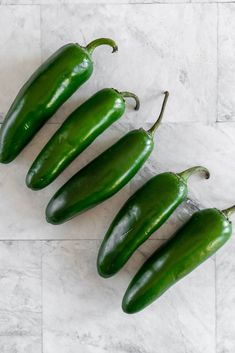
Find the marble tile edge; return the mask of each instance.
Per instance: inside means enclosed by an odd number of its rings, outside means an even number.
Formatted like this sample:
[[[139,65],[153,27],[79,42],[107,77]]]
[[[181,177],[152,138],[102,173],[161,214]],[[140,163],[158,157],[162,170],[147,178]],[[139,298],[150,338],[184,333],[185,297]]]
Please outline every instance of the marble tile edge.
[[[61,238],[53,238],[49,239],[43,238],[31,238],[33,239],[25,238],[19,238],[21,239],[13,238],[7,238],[1,239],[0,237],[0,243],[3,242],[42,242],[40,243],[46,242],[44,243],[51,242],[81,242],[90,241],[101,242],[103,238],[67,238],[69,239]],[[165,237],[156,237],[158,238],[151,239],[147,239],[147,241],[165,240],[169,239]]]

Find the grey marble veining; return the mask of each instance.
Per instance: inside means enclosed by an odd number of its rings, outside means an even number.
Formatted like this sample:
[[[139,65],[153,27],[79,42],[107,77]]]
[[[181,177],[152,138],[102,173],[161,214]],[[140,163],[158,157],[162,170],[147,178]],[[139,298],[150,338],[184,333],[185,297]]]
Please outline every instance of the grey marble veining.
[[[234,164],[233,161],[235,144],[234,140],[235,128],[234,124],[215,124],[206,126],[203,124],[179,124],[175,125],[169,124],[163,124],[156,133],[155,142],[155,148],[149,160],[131,182],[131,194],[151,177],[161,172],[170,171],[177,173],[191,166],[200,165],[206,166],[210,171],[210,180],[205,180],[202,175],[197,175],[193,176],[189,179],[188,186],[189,193],[187,202],[183,203],[175,213],[170,218],[153,236],[164,238],[170,235],[197,210],[201,208],[210,207],[224,208],[234,203],[234,195],[235,191],[234,184],[230,182],[235,174]],[[231,192],[227,192],[228,188]]]
[[[218,34],[218,44],[219,48],[218,65],[218,76],[219,82],[218,90],[219,88],[218,95],[219,98],[218,103],[218,121],[235,121],[235,100],[232,87],[234,87],[235,81],[235,65],[234,61],[235,51],[235,40],[234,36],[235,26],[234,20],[235,10],[235,4],[220,4],[218,9],[219,11]]]
[[[95,143],[91,146],[50,186],[44,190],[35,192],[27,189],[24,183],[25,175],[33,160],[45,142],[58,126],[54,124],[47,124],[29,146],[14,163],[0,166],[0,184],[2,201],[0,205],[1,215],[7,209],[11,209],[0,222],[0,239],[93,239],[102,238],[111,220],[121,206],[134,191],[148,179],[157,173],[165,171],[179,172],[191,166],[201,164],[207,166],[211,173],[211,177],[208,181],[198,175],[191,178],[189,182],[189,201],[180,208],[164,227],[159,230],[154,236],[161,238],[169,236],[197,208],[210,207],[224,208],[234,203],[234,183],[230,183],[235,174],[234,163],[234,142],[235,124],[216,124],[207,126],[202,124],[163,124],[156,135],[155,141],[156,145],[150,159],[131,182],[122,190],[104,203],[62,225],[56,226],[47,224],[44,213],[47,203],[56,190],[79,169],[124,134],[124,125],[117,123],[97,139]]]
[[[9,108],[18,91],[27,78],[37,67],[40,63],[41,54],[40,41],[40,10],[39,6],[0,6],[0,40],[1,44],[0,65],[0,83],[1,87],[0,104],[0,121],[2,121],[4,116]]]
[[[43,261],[44,315],[44,353],[51,353],[55,351],[59,353],[69,352],[100,353],[106,352],[115,353],[154,353],[157,346],[161,353],[171,352],[182,353],[182,348],[191,352],[214,352],[214,262],[210,260],[197,270],[170,290],[154,304],[136,315],[127,315],[122,312],[120,307],[123,294],[131,278],[145,258],[159,245],[159,241],[150,241],[131,259],[126,267],[116,277],[109,279],[102,279],[96,274],[95,261],[98,247],[98,243],[94,241],[85,241],[67,242],[45,242]],[[200,291],[203,285],[204,290]]]
[[[234,319],[235,315],[235,305],[234,307],[235,299],[234,287],[235,283],[235,261],[234,257],[235,249],[235,239],[233,238],[219,251],[216,257],[216,269],[217,277],[216,275],[217,301],[217,353],[234,352],[235,348],[235,342],[234,338],[235,328],[235,323]]]
[[[110,1],[104,0],[1,0],[1,3],[4,4],[32,5],[38,5],[38,4],[42,5],[49,4],[53,5],[62,4],[105,4],[109,3],[117,5],[122,4],[173,4],[188,3],[195,2],[202,3],[207,2],[205,3],[218,2],[225,2],[225,0],[220,0],[222,1],[216,0],[108,0]]]
[[[26,352],[30,353],[30,349],[35,348],[36,352],[40,352],[41,332],[42,305],[41,298],[41,270],[42,248],[40,242],[15,242],[7,241],[5,242],[0,242],[0,334],[0,350],[5,353],[20,352]]]
[[[114,55],[110,55],[110,48],[101,47],[95,51],[93,56],[95,64],[93,76],[73,97],[56,116],[56,121],[62,121],[66,113],[87,97],[90,93],[104,87],[114,87],[120,90],[127,90],[132,91],[139,95],[142,103],[140,114],[131,114],[131,120],[137,122],[153,122],[156,117],[161,99],[158,94],[163,90],[167,89],[171,92],[171,101],[166,119],[167,122],[190,122],[194,121],[211,122],[216,120],[216,79],[217,75],[216,40],[217,7],[213,4],[199,4],[195,5],[183,4],[121,5],[117,12],[117,5],[80,5],[42,6],[41,14],[42,22],[42,56],[46,59],[55,49],[68,42],[78,42],[84,45],[93,39],[99,37],[108,36],[115,39],[119,47],[119,52]],[[144,121],[142,117],[144,113]]]
[[[41,338],[39,337],[30,337],[14,336],[8,337],[10,336],[6,336],[4,337],[0,337],[0,348],[1,352],[8,353],[37,353],[42,353],[41,342]]]
[[[125,199],[130,195],[129,190],[131,185],[128,185],[117,194],[107,201],[102,204],[65,224],[58,226],[54,226],[47,223],[45,217],[45,208],[50,199],[59,187],[63,185],[73,174],[124,134],[112,127],[97,139],[96,143],[84,153],[50,186],[40,191],[33,191],[27,188],[25,184],[25,176],[32,162],[41,148],[52,134],[58,128],[58,124],[47,124],[28,147],[24,151],[14,163],[0,166],[0,178],[2,203],[0,203],[0,214],[4,214],[6,208],[12,211],[6,214],[0,223],[0,239],[60,239],[58,238],[66,239],[74,238],[83,239],[94,239],[103,237],[104,228],[106,229],[111,219],[116,213]]]
[[[94,73],[91,79],[64,105],[13,163],[0,167],[0,353],[143,353],[234,353],[235,345],[234,238],[216,255],[171,289],[154,304],[141,313],[130,316],[122,313],[120,306],[122,297],[131,278],[145,259],[198,209],[206,207],[224,208],[234,203],[235,187],[234,178],[235,128],[233,87],[235,83],[234,72],[235,1],[217,0],[0,0],[0,37],[1,41],[0,60],[0,122],[19,88],[39,63],[60,46],[72,41],[84,44],[99,36],[112,36],[119,44],[119,52],[111,55],[110,48],[102,47],[94,51]],[[47,224],[44,215],[46,204],[55,191],[78,170],[131,129],[142,127],[149,128],[158,115],[162,99],[161,91],[167,89],[171,92],[163,123],[155,135],[155,148],[148,161],[135,177],[122,191],[106,202],[65,224],[57,227]],[[197,164],[206,165],[212,174],[208,181],[198,175],[190,178],[188,198],[158,232],[138,250],[121,272],[113,278],[105,280],[98,276],[96,270],[96,257],[99,244],[113,217],[128,197],[151,176],[164,171],[178,172]],[[133,111],[132,102],[128,102],[125,115],[84,151],[54,183],[44,190],[36,192],[27,189],[24,182],[26,173],[36,155],[72,110],[103,86],[136,92],[142,101],[139,113]]]
[[[233,203],[235,190],[233,180],[235,174],[234,163],[233,163],[235,143],[234,139],[235,129],[235,124],[216,124],[206,125],[199,123],[197,124],[163,124],[156,133],[155,140],[155,148],[148,162],[140,171],[132,182],[133,187],[139,186],[152,175],[159,172],[168,171],[179,172],[189,167],[196,165],[203,165],[209,169],[211,175],[209,180],[204,180],[202,176],[196,175],[189,179],[189,197],[202,207],[212,207],[213,205],[220,208]],[[230,192],[226,192],[229,188]]]
[[[1,0],[0,4],[7,5],[12,5],[10,4],[19,5],[43,5],[48,4],[52,5],[67,4],[105,4],[109,3],[117,5],[122,4],[130,4],[134,5],[143,4],[147,5],[150,4],[176,4],[195,3],[199,4],[224,3],[234,3],[235,0],[107,0],[53,0]]]

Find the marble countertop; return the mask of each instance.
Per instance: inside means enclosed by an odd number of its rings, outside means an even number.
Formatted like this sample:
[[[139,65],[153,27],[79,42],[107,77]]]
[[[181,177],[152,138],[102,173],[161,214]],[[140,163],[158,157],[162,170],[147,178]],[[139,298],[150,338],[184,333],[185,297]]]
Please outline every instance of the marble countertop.
[[[18,90],[32,72],[39,64],[59,47],[68,42],[77,42],[83,45],[98,37],[111,37],[118,43],[119,53],[110,55],[110,48],[103,47],[94,52],[94,75],[57,113],[42,129],[14,162],[0,167],[0,352],[5,353],[200,353],[235,353],[235,237],[216,255],[171,289],[154,304],[138,314],[129,316],[121,312],[121,299],[130,280],[145,259],[197,209],[208,207],[225,208],[235,203],[235,20],[235,1],[131,0],[68,0],[0,0],[0,120],[2,120]],[[46,223],[44,213],[46,204],[55,191],[75,172],[128,131],[137,127],[149,127],[157,117],[162,99],[161,92],[167,89],[171,93],[163,122],[155,137],[156,147],[149,160],[131,182],[121,191],[109,200],[64,225],[53,226]],[[209,168],[212,176],[207,182],[198,176],[190,178],[188,199],[159,231],[137,251],[122,271],[115,277],[105,281],[96,274],[96,258],[98,247],[111,220],[125,200],[152,175],[165,171],[181,171],[199,163]],[[42,147],[70,112],[95,92],[105,86],[132,91],[141,97],[141,110],[137,113],[128,105],[125,115],[93,143],[51,186],[39,192],[34,192],[26,188],[24,179],[28,169]]]

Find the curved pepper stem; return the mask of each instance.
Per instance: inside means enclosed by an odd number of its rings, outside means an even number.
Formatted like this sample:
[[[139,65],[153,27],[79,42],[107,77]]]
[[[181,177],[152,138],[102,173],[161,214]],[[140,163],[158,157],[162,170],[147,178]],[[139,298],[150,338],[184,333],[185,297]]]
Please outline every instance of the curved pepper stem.
[[[134,99],[136,104],[135,103],[135,108],[133,109],[138,110],[139,110],[140,106],[140,102],[138,96],[137,97],[134,93],[128,92],[120,92],[120,95],[124,98],[132,98]]]
[[[235,211],[235,205],[227,209],[220,211],[229,219]]]
[[[92,54],[95,48],[101,45],[106,45],[111,46],[113,50],[112,52],[114,52],[118,51],[118,47],[116,43],[111,39],[107,38],[101,38],[94,40],[87,45],[86,48],[89,53]]]
[[[192,167],[180,173],[177,173],[177,175],[181,177],[185,182],[187,182],[190,176],[196,173],[202,173],[204,174],[206,179],[209,179],[210,175],[209,170],[207,168],[200,166],[194,166],[196,167]]]
[[[162,118],[164,114],[165,109],[167,101],[169,96],[169,92],[167,91],[165,91],[164,94],[165,95],[162,106],[159,116],[157,120],[154,124],[148,131],[150,133],[151,133],[153,136],[155,132],[159,126],[161,122]]]

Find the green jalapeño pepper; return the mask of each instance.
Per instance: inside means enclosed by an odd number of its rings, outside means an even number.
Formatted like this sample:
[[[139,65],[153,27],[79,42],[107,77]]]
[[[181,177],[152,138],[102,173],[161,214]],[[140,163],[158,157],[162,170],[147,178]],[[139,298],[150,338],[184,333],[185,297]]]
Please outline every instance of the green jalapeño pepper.
[[[115,89],[107,88],[98,92],[74,111],[62,125],[46,145],[33,163],[26,177],[26,183],[29,188],[36,190],[41,189],[50,184],[86,147],[91,144],[98,135],[102,133],[105,129],[122,116],[125,110],[125,102],[124,97],[131,97],[135,99],[136,103],[135,109],[139,110],[139,98],[132,93],[126,92],[119,92]]]
[[[152,178],[139,189],[123,206],[113,221],[105,236],[100,248],[97,261],[97,268],[100,275],[104,277],[110,277],[120,270],[137,248],[145,241],[149,238],[151,234],[159,228],[169,217],[174,211],[186,198],[188,193],[187,182],[189,177],[196,172],[204,172],[206,177],[209,178],[209,172],[205,167],[196,166],[178,174],[168,172],[157,175]]]
[[[125,313],[134,313],[143,309],[163,294],[165,291],[215,253],[230,237],[232,233],[232,225],[229,219],[230,215],[235,211],[235,205],[227,210],[221,211],[213,208],[196,212],[183,227],[176,232],[174,236],[153,253],[153,255],[148,259],[135,276],[131,282],[124,296],[122,306]]]
[[[169,93],[165,91],[165,96],[160,115],[158,119],[149,131],[145,131],[144,129],[134,130],[128,133],[113,145],[92,161],[71,178],[53,197],[48,204],[46,211],[46,217],[48,222],[54,224],[60,224],[89,209],[102,202],[116,193],[134,176],[148,158],[153,149],[154,144],[153,139],[154,132],[160,124]]]
[[[75,44],[69,44],[62,47],[51,56],[38,68],[21,89],[10,108],[2,125],[0,132],[0,162],[4,163],[8,163],[15,159],[20,152],[28,143],[42,126],[73,93],[91,76],[93,69],[93,63],[91,55],[94,49],[101,44],[110,45],[115,52],[118,48],[113,40],[105,38],[101,38],[93,41],[85,47]]]

